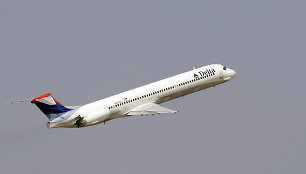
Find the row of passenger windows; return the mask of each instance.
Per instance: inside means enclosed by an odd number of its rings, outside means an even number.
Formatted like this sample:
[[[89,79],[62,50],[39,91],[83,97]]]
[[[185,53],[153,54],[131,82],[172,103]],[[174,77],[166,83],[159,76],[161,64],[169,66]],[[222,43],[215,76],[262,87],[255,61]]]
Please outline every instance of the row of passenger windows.
[[[213,75],[214,75],[214,73],[206,76],[202,76],[198,78],[195,78],[195,79],[180,83],[176,85],[165,88],[161,90],[150,93],[139,97],[134,98],[130,100],[123,101],[119,103],[113,105],[107,108],[111,109],[114,108],[115,108],[122,105],[130,103],[135,101],[140,100],[147,97],[161,93],[177,87],[183,86],[190,83],[203,79],[204,79]]]

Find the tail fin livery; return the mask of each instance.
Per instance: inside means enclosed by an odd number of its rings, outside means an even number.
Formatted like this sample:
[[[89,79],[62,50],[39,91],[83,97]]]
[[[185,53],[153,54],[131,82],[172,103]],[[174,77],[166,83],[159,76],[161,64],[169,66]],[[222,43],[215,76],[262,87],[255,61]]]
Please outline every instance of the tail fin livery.
[[[54,98],[50,93],[47,93],[45,94],[33,99],[31,102],[32,103],[33,103],[51,120],[52,120],[71,110],[73,110],[68,108],[67,108],[61,104],[56,100]]]

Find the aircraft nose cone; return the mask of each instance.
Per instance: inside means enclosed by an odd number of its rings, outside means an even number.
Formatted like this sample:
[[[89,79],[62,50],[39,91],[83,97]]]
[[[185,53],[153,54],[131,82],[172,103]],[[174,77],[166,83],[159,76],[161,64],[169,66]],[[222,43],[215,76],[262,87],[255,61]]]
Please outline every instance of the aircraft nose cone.
[[[236,72],[235,71],[231,69],[231,74],[230,72],[231,76],[230,74],[231,78],[234,78],[236,74]]]
[[[233,70],[228,68],[225,70],[224,79],[225,80],[230,80],[234,78],[236,74],[237,73]]]

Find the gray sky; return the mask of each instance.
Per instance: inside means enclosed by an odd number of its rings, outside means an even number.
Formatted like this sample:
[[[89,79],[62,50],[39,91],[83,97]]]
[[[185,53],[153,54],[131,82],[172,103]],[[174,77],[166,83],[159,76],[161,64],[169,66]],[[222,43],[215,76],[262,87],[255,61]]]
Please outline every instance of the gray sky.
[[[306,118],[304,110],[305,106],[306,26],[306,1],[267,1],[260,0],[254,1],[236,0],[232,1],[174,0],[135,1],[111,0],[107,1],[55,0],[50,1],[32,0],[25,1],[11,0],[2,0],[0,4],[0,100],[5,101],[33,97],[50,92],[62,103],[68,105],[82,105],[139,86],[202,66],[213,63],[220,63],[236,70],[237,76],[228,83],[162,104],[164,106],[181,111],[175,115],[164,115],[149,117],[133,117],[113,120],[104,125],[78,129],[47,129],[45,124],[48,120],[34,105],[28,104],[0,105],[1,112],[0,141],[0,164],[2,173],[82,173],[94,172],[144,174],[166,173],[219,174],[223,173],[242,174],[286,174],[290,173],[301,174],[306,173]]]

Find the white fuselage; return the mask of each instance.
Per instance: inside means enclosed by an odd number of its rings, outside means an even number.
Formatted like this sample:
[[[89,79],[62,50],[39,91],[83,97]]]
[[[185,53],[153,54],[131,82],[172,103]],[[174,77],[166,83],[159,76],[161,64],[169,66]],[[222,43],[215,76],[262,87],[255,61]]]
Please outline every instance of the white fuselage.
[[[85,105],[71,112],[69,118],[65,118],[54,120],[49,123],[49,127],[76,127],[75,124],[76,119],[81,117],[84,118],[95,113],[101,113],[99,117],[102,117],[95,121],[85,125],[85,126],[89,126],[117,118],[128,116],[126,113],[132,109],[145,103],[150,103],[148,102],[159,104],[182,96],[202,90],[207,88],[212,87],[230,80],[235,76],[235,71],[228,68],[223,69],[224,66],[217,64],[213,64],[196,69],[180,74],[143,86],[106,98]]]

